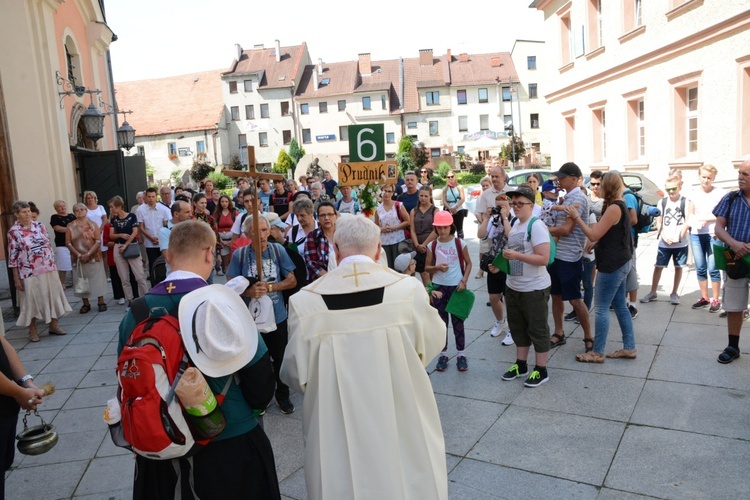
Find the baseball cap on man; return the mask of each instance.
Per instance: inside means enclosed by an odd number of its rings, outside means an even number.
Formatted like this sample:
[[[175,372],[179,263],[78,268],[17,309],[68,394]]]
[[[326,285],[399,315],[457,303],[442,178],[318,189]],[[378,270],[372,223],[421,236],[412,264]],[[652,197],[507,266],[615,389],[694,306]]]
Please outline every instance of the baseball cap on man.
[[[288,226],[283,220],[281,220],[278,214],[273,212],[269,212],[264,214],[270,225],[270,226],[274,226],[279,228],[283,230],[286,230]]]
[[[516,196],[521,196],[525,197],[532,202],[535,202],[535,193],[531,188],[524,186],[516,188],[516,190],[507,192],[506,194],[511,197]]]
[[[576,177],[580,178],[583,177],[582,173],[579,167],[575,163],[571,162],[567,162],[560,167],[560,170],[552,174],[558,178],[562,178],[570,176]]]
[[[397,271],[402,273],[405,272],[410,265],[417,252],[413,251],[408,253],[404,253],[397,256],[394,262],[394,269]]]

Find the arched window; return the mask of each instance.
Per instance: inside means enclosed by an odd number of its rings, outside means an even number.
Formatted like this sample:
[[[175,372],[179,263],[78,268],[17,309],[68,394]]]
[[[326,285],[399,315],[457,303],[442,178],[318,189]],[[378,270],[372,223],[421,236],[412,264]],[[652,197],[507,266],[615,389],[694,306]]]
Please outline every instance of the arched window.
[[[73,87],[84,87],[83,75],[82,75],[80,55],[74,40],[71,36],[67,36],[65,40],[66,70],[66,76]]]

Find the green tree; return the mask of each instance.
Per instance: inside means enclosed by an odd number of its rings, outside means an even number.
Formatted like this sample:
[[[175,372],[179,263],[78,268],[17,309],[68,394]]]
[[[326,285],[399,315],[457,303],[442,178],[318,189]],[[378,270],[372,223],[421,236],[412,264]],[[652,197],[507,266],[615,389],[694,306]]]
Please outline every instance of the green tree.
[[[514,161],[517,163],[522,160],[525,153],[525,147],[523,141],[517,136],[513,136],[511,140],[507,143],[503,144],[499,155],[501,159],[510,161]],[[515,159],[513,154],[515,148]]]
[[[194,181],[199,182],[206,178],[210,173],[214,172],[215,168],[210,162],[204,161],[194,160],[193,165],[190,171],[190,176]]]
[[[415,164],[412,152],[414,145],[412,137],[408,136],[403,136],[399,141],[396,159],[399,169],[399,175],[403,178],[404,173],[410,170],[415,170]]]
[[[412,157],[414,162],[415,170],[418,170],[428,163],[429,159],[428,153],[423,143],[419,143],[419,145],[412,148]]]
[[[281,149],[278,154],[277,161],[273,165],[272,171],[278,173],[286,175],[291,170],[293,165],[292,160],[290,156],[285,150]]]
[[[299,143],[297,142],[296,138],[292,138],[289,147],[289,157],[291,158],[291,162],[292,178],[296,177],[295,176],[296,167],[299,161],[304,157],[306,153],[303,147],[300,147]]]
[[[208,174],[208,178],[214,181],[214,187],[222,190],[226,189],[230,182],[231,181],[229,177],[220,172],[215,172],[215,171]]]

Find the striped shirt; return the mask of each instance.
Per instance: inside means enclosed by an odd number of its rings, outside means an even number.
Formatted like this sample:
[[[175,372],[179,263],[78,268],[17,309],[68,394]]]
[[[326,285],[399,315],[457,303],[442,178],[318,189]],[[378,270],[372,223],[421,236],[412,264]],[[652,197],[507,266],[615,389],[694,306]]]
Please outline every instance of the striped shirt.
[[[568,262],[576,262],[582,258],[586,237],[581,229],[576,225],[570,235],[558,237],[556,259]],[[589,200],[578,187],[577,187],[565,195],[562,206],[572,205],[578,203],[578,212],[581,214],[589,214]],[[555,227],[564,226],[568,217],[565,211],[555,211]]]

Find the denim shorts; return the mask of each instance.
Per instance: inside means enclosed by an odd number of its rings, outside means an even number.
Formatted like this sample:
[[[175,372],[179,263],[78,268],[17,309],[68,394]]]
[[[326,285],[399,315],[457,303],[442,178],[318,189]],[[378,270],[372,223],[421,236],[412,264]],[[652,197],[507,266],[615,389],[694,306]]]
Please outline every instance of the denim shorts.
[[[688,251],[688,246],[683,247],[673,248],[667,248],[659,247],[655,267],[667,268],[671,257],[675,267],[687,267]]]
[[[582,298],[580,289],[583,269],[582,258],[574,262],[570,262],[559,260],[555,260],[547,269],[551,279],[551,295],[562,295],[562,300],[569,301]]]

